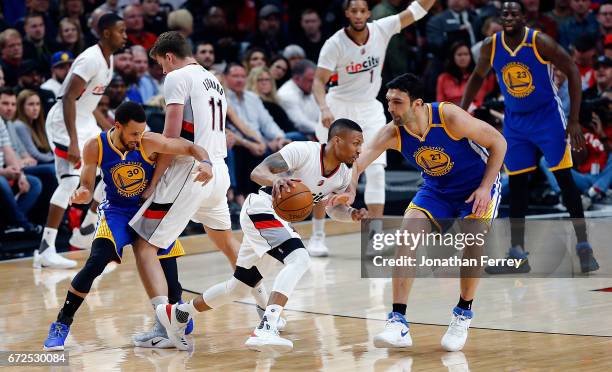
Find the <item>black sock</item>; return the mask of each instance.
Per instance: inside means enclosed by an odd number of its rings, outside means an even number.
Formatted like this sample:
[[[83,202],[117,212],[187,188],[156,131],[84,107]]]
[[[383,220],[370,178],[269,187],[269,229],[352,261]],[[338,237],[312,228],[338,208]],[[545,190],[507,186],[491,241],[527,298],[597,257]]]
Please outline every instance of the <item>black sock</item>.
[[[524,247],[524,239],[525,223],[524,219],[527,212],[529,201],[529,173],[521,173],[521,174],[509,176],[509,185],[510,191],[509,195],[510,201],[510,211],[511,235],[511,246],[519,246]]]
[[[465,301],[460,295],[459,303],[458,301],[457,307],[458,307],[464,310],[471,310],[472,302],[474,300]]]
[[[577,242],[582,242],[587,241],[587,237],[586,224],[584,218],[584,212],[581,199],[580,192],[575,183],[570,169],[562,169],[553,172],[561,190],[564,204],[572,220],[577,239]]]
[[[62,308],[58,314],[57,321],[69,326],[72,324],[74,315],[82,303],[85,299],[69,291],[68,292],[64,304]]]
[[[406,304],[393,303],[392,307],[392,311],[404,315],[406,314],[407,306]]]

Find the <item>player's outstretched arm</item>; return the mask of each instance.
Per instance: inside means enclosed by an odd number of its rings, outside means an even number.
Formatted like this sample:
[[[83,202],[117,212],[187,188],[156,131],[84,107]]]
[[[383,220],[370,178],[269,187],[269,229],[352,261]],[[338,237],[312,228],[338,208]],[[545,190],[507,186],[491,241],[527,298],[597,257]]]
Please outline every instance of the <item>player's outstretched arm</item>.
[[[491,68],[492,42],[492,37],[487,37],[484,41],[481,47],[480,56],[476,66],[469,79],[464,92],[460,105],[461,109],[467,110],[477,94]]]
[[[100,155],[97,137],[89,140],[86,143],[83,150],[82,168],[80,178],[80,186],[72,195],[69,202],[76,204],[88,204],[91,202],[93,195],[93,191],[95,184],[96,172]]]
[[[251,180],[263,186],[272,186],[272,196],[275,198],[280,195],[283,189],[289,190],[293,187],[295,182],[301,182],[301,180],[297,179],[279,176],[279,174],[289,171],[289,166],[281,154],[277,152],[266,157],[263,162],[258,165],[251,173]]]
[[[491,190],[501,168],[506,151],[507,146],[506,142],[501,133],[492,126],[485,122],[475,118],[454,104],[444,104],[442,109],[447,130],[452,137],[459,138],[467,138],[487,149],[489,155],[486,166],[484,175],[480,185],[465,202],[474,202],[473,209],[473,213],[480,216],[485,213],[491,198]]]
[[[574,149],[579,150],[583,149],[585,145],[584,138],[579,121],[579,113],[582,96],[581,81],[580,74],[576,65],[566,51],[548,35],[538,32],[535,39],[537,52],[543,59],[552,63],[568,77],[568,88],[570,99],[570,110],[567,131],[570,136]]]
[[[407,9],[399,13],[400,18],[401,28],[404,28],[424,17],[435,2],[435,0],[414,0],[408,7]]]

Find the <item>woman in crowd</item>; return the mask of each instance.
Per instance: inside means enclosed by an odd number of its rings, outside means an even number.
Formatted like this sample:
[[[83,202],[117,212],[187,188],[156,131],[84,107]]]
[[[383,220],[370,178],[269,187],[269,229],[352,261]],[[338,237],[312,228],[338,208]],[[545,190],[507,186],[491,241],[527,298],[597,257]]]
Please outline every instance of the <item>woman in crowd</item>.
[[[84,38],[79,21],[75,20],[72,18],[64,18],[60,21],[57,40],[60,45],[60,49],[63,50],[70,51],[75,56],[79,55],[85,48]]]
[[[475,66],[470,50],[467,44],[463,42],[457,42],[451,46],[449,58],[446,65],[445,70],[438,78],[437,83],[437,92],[436,101],[447,101],[459,105],[468,81],[468,80]],[[476,96],[474,103],[475,107],[480,107],[482,104],[486,95],[494,89],[494,76],[490,75],[484,83]]]
[[[248,75],[253,68],[257,67],[266,66],[267,64],[267,57],[264,50],[258,47],[254,47],[246,51],[242,63],[245,68]]]
[[[269,66],[270,73],[274,80],[277,87],[281,86],[288,80],[290,76],[289,71],[289,61],[284,57],[279,55],[273,58]]]

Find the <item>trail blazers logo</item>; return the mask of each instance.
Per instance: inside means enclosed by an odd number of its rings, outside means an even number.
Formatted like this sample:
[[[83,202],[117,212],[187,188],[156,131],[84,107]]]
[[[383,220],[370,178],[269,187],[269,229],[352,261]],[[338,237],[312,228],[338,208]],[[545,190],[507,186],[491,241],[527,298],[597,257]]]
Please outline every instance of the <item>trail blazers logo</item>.
[[[416,162],[423,170],[427,174],[431,176],[442,176],[450,172],[454,164],[451,160],[450,156],[444,152],[444,148],[436,147],[422,146],[414,154],[414,158]]]
[[[147,185],[147,181],[145,177],[145,171],[139,163],[135,162],[128,162],[124,163],[120,163],[114,166],[111,170],[111,175],[117,190],[120,195],[129,198],[138,195],[144,191]]]

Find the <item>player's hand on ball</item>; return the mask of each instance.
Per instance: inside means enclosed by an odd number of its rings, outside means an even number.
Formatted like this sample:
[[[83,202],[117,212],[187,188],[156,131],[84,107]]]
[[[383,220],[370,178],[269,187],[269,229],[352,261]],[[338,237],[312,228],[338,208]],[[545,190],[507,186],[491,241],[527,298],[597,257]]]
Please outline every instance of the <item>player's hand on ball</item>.
[[[92,197],[91,193],[86,187],[82,186],[81,186],[76,190],[75,190],[70,199],[70,203],[73,204],[87,204],[91,201]]]
[[[205,185],[212,179],[213,175],[212,171],[212,167],[209,163],[200,162],[196,168],[195,170],[196,176],[194,180],[194,182],[203,182],[203,186]]]
[[[301,179],[295,179],[279,177],[275,179],[272,188],[272,197],[275,199],[281,197],[282,191],[289,192],[296,182],[301,182]]]
[[[480,187],[474,191],[466,201],[467,204],[473,202],[472,213],[478,217],[482,217],[486,212],[488,208],[489,204],[491,200],[491,188]]]
[[[321,110],[321,119],[322,123],[325,128],[329,128],[333,122],[334,121],[334,117],[330,109],[329,108],[325,108]]]
[[[345,192],[344,193],[336,194],[331,196],[328,201],[328,205],[332,206],[343,205],[349,205],[349,206],[353,203],[355,199],[355,195],[351,193]]]
[[[356,222],[360,221],[368,216],[368,212],[367,209],[363,208],[359,209],[354,209],[351,213],[352,220]]]

